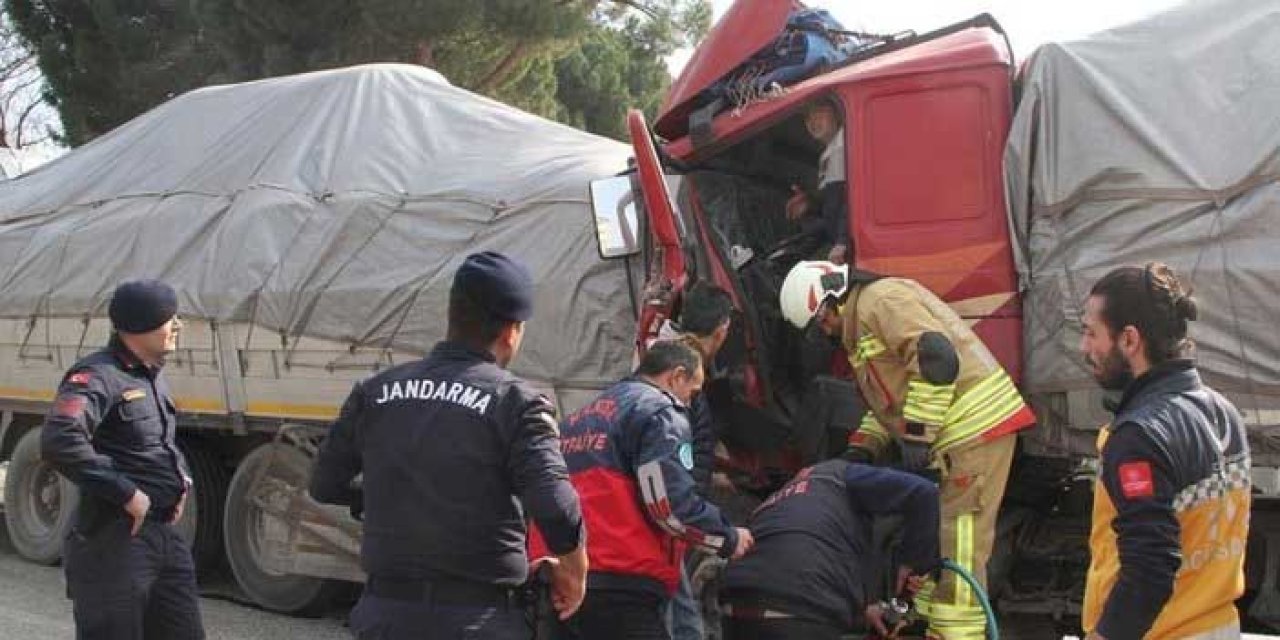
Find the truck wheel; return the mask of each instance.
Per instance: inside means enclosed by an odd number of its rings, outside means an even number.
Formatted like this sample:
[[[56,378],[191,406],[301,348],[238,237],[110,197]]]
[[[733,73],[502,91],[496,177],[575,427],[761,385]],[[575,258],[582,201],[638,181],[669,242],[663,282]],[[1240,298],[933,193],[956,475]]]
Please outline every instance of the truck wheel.
[[[4,512],[10,540],[20,556],[33,562],[48,565],[55,564],[61,560],[63,542],[70,530],[79,501],[79,490],[40,458],[40,428],[34,428],[23,435],[13,452],[7,473],[4,492]]]
[[[229,473],[214,453],[201,448],[196,444],[181,442],[180,446],[193,476],[193,485],[184,507],[184,512],[175,527],[190,546],[198,575],[206,575],[217,569],[223,556],[223,512],[227,489]]]
[[[250,599],[269,610],[303,616],[320,615],[341,590],[341,583],[319,578],[277,572],[265,566],[263,560],[268,531],[284,525],[254,504],[251,484],[273,454],[278,457],[272,467],[272,477],[286,482],[292,486],[305,487],[308,481],[310,461],[301,451],[285,445],[267,444],[254,449],[238,466],[229,486],[224,515],[224,532],[227,558],[239,585]]]

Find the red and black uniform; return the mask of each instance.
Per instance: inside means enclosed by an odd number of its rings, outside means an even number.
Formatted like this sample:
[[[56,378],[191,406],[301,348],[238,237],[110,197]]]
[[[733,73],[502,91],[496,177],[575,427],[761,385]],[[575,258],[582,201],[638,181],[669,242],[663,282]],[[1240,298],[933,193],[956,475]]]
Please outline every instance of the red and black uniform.
[[[700,498],[690,472],[695,464],[686,407],[671,395],[642,379],[630,378],[613,385],[592,402],[567,418],[562,428],[561,445],[574,487],[580,496],[587,533],[590,568],[587,597],[581,611],[569,623],[569,634],[584,637],[666,637],[658,608],[678,587],[681,557],[689,543],[729,558],[737,544],[737,532],[717,508]],[[533,537],[534,556],[543,555],[540,536]],[[608,626],[597,633],[597,624]]]

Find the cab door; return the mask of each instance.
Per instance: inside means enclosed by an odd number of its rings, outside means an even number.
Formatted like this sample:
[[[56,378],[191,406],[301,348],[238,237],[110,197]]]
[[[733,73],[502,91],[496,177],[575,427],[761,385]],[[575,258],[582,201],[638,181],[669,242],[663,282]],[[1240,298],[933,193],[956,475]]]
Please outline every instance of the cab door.
[[[671,317],[679,294],[688,282],[688,266],[682,245],[681,228],[663,170],[642,112],[633,109],[628,114],[628,129],[632,142],[636,164],[635,182],[646,214],[651,243],[651,250],[646,270],[646,280],[642,290],[636,345],[638,353],[643,353],[650,342],[657,338],[664,321]]]

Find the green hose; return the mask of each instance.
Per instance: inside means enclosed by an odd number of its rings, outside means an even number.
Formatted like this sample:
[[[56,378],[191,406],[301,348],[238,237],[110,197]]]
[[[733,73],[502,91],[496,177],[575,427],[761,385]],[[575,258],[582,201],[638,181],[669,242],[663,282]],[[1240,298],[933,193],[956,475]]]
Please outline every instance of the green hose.
[[[943,559],[942,565],[946,569],[951,571],[964,580],[972,589],[977,596],[986,617],[986,633],[988,640],[999,640],[999,634],[993,609],[985,591],[971,574],[961,566],[949,559]]]

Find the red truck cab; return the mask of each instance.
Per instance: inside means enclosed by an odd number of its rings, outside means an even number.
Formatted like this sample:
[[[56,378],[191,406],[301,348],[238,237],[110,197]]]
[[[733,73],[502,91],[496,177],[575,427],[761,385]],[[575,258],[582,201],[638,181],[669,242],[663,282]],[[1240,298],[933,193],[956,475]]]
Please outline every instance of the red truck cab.
[[[637,346],[642,348],[678,310],[680,290],[688,283],[707,278],[731,292],[741,316],[717,365],[725,388],[718,400],[717,420],[726,415],[734,458],[755,457],[749,467],[778,467],[784,474],[805,457],[795,443],[823,435],[801,433],[816,400],[809,396],[814,376],[824,376],[840,358],[809,349],[814,340],[787,326],[778,313],[777,289],[793,264],[823,255],[795,240],[803,231],[783,214],[793,184],[813,191],[823,146],[806,133],[804,113],[823,101],[835,107],[843,126],[846,178],[844,185],[852,263],[861,269],[918,280],[947,300],[969,321],[1011,374],[1019,378],[1022,359],[1021,313],[1002,180],[1003,149],[1012,114],[1013,60],[1000,26],[987,16],[921,36],[906,34],[885,40],[839,66],[766,96],[708,113],[707,91],[780,35],[797,3],[787,0],[736,2],[704,41],[674,84],[655,123],[656,147],[638,111],[629,115],[637,166],[631,179],[641,195],[647,255]]]

